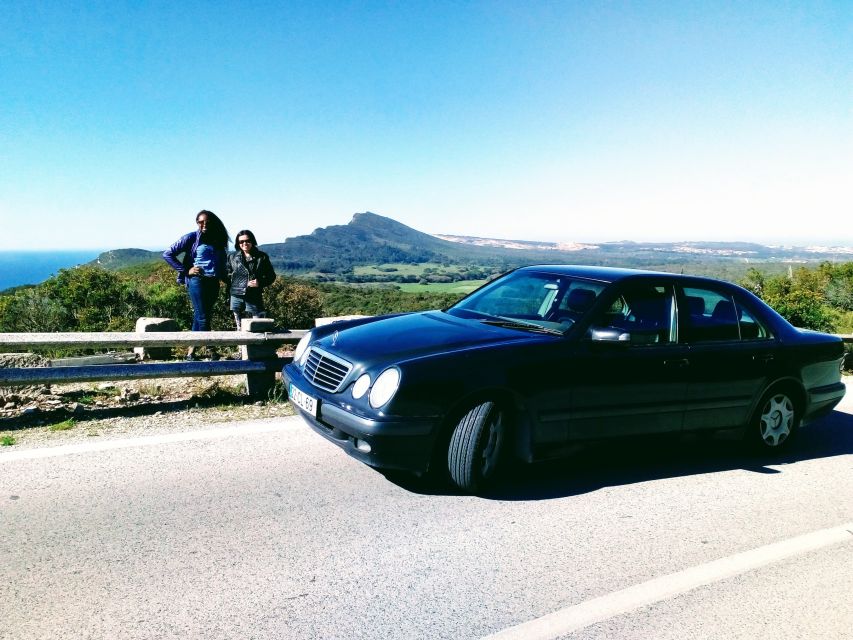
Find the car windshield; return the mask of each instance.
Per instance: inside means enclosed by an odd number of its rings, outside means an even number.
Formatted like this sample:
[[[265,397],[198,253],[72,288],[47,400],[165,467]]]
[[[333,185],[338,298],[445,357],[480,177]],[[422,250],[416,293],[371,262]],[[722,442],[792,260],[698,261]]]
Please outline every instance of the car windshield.
[[[551,273],[535,271],[515,271],[473,293],[448,309],[447,312],[458,317],[473,319],[514,329],[564,333],[591,308],[597,297],[604,288],[604,284]]]

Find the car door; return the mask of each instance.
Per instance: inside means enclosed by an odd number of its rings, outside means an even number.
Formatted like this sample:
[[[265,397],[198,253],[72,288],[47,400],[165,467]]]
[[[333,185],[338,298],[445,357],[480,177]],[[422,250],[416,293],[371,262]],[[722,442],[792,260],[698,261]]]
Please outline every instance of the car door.
[[[685,370],[688,385],[684,430],[697,430],[741,426],[749,420],[749,413],[758,394],[763,390],[770,370],[774,367],[775,341],[767,328],[737,295],[727,289],[710,286],[698,286],[681,288],[678,297],[680,332],[682,342],[687,345],[689,365]]]
[[[683,374],[687,364],[685,346],[678,343],[673,285],[663,281],[631,282],[617,289],[611,303],[591,319],[585,334],[578,345],[574,366],[576,374],[572,390],[571,415],[569,423],[569,438],[575,440],[652,433],[676,432],[681,431],[687,385]]]

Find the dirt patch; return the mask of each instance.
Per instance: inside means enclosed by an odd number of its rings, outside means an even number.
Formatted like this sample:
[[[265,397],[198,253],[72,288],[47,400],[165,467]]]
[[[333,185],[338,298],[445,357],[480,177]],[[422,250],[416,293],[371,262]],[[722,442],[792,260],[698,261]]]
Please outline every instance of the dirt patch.
[[[196,428],[202,424],[280,417],[293,414],[279,383],[268,398],[260,401],[248,397],[245,392],[245,375],[77,383],[11,389],[4,389],[0,399],[0,446],[0,450],[16,446],[51,446],[99,436],[121,436]]]

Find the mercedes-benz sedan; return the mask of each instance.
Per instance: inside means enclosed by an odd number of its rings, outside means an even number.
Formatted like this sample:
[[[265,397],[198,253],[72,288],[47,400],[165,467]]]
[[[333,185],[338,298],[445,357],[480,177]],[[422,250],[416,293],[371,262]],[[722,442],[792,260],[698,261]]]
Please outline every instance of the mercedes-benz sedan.
[[[463,491],[478,492],[511,456],[528,462],[560,456],[584,441],[626,436],[739,429],[754,446],[771,451],[787,446],[802,425],[832,410],[845,394],[839,371],[845,349],[839,337],[795,328],[748,290],[714,279],[621,269],[574,266],[534,266],[517,269],[481,287],[446,310],[357,319],[316,328],[303,338],[284,374],[290,400],[313,429],[360,461],[377,468],[448,474]]]

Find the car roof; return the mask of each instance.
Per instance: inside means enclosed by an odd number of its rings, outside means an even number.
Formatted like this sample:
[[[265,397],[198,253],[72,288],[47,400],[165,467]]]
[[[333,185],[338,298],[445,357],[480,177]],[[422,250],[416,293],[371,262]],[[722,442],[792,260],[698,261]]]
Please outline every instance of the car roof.
[[[580,265],[555,265],[541,264],[522,267],[518,271],[539,271],[558,275],[571,276],[592,280],[608,284],[625,280],[653,277],[669,279],[681,282],[686,286],[706,284],[742,288],[727,281],[709,277],[648,270],[612,267]]]
[[[519,271],[539,271],[568,276],[573,276],[597,280],[608,283],[639,276],[656,276],[678,277],[677,274],[645,270],[611,267],[580,265],[570,265],[542,264],[540,265],[532,265],[520,268]]]

